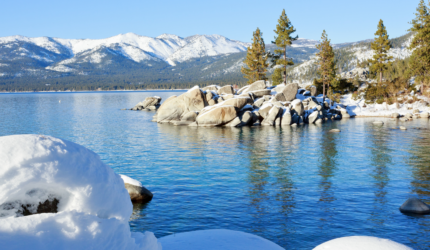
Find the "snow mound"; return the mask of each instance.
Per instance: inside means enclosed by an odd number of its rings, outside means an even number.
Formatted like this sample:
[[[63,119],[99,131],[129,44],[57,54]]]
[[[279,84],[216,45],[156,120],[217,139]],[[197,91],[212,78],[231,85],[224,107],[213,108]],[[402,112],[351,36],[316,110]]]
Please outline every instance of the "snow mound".
[[[375,237],[365,236],[353,236],[349,237],[345,237],[334,239],[317,246],[314,250],[324,250],[328,249],[333,250],[365,250],[363,249],[370,250],[413,250],[413,249],[402,244],[386,239],[379,238]]]
[[[160,250],[161,247],[152,233],[147,232],[143,234],[130,232],[128,221],[132,212],[132,206],[129,195],[120,176],[102,162],[97,154],[77,144],[52,137],[36,135],[14,135],[0,137],[0,242],[8,249],[22,249],[26,248],[37,249],[133,249]],[[39,213],[38,208],[47,201],[51,202],[58,201],[56,212],[44,213]],[[25,216],[24,210],[33,215]]]
[[[207,230],[187,232],[167,236],[159,239],[163,246],[163,250],[199,250],[203,249],[208,250],[263,250],[283,250],[285,249],[270,241],[255,235],[242,232],[223,229],[217,229],[215,230]]]

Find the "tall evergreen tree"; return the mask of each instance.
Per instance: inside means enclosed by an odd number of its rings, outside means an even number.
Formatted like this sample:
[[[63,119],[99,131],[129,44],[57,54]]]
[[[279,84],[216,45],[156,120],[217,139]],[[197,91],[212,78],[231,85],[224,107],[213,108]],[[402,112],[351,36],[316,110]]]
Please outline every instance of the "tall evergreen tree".
[[[276,30],[273,31],[276,33],[275,40],[271,42],[276,45],[279,49],[274,50],[274,52],[279,55],[277,56],[276,65],[282,65],[284,70],[283,71],[283,75],[285,85],[286,83],[286,70],[288,65],[294,65],[293,61],[286,56],[286,48],[292,45],[292,42],[298,39],[298,36],[293,37],[292,34],[296,31],[291,22],[287,16],[284,8],[276,26]]]
[[[336,69],[335,54],[333,49],[328,38],[326,31],[324,30],[322,34],[321,41],[316,47],[319,51],[316,55],[318,59],[318,74],[320,75],[323,88],[323,103],[325,100],[326,92],[328,92],[330,85],[335,84],[336,78]],[[327,91],[325,90],[327,86]]]
[[[412,27],[408,30],[416,33],[415,34],[409,47],[410,50],[413,50],[410,60],[409,66],[410,72],[415,78],[415,82],[418,82],[421,86],[421,93],[424,93],[424,85],[430,85],[430,20],[429,7],[425,4],[424,0],[421,0],[418,7],[417,6],[416,18],[411,21]]]
[[[391,65],[390,60],[394,58],[392,56],[388,56],[388,51],[392,48],[391,43],[385,26],[382,20],[379,20],[378,28],[375,34],[375,40],[371,43],[371,47],[374,52],[373,59],[369,60],[371,64],[370,69],[372,72],[379,73],[379,81],[381,85],[383,72],[387,70],[389,65]]]
[[[266,75],[268,64],[266,61],[267,59],[267,55],[265,51],[265,45],[264,41],[262,37],[262,33],[258,27],[257,29],[253,34],[253,42],[251,46],[247,48],[247,53],[246,57],[244,61],[247,67],[242,67],[240,71],[244,74],[244,78],[248,78],[248,83],[251,84],[258,80],[265,80],[267,79]]]

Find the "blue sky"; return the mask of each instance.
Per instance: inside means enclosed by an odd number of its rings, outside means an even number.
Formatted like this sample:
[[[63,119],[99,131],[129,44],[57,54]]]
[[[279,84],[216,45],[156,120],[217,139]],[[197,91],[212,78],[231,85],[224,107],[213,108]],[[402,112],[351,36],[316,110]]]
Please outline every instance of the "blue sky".
[[[227,0],[207,1],[195,0],[183,1],[179,0],[149,1],[144,0],[138,1],[131,0],[113,1],[107,0],[103,1],[79,0],[70,1],[32,0],[15,0],[11,1],[3,1],[0,17],[0,36],[20,35],[32,37],[45,36],[68,38],[89,38],[96,39],[109,37],[122,33],[132,32],[141,35],[155,37],[164,33],[174,34],[184,37],[196,34],[220,34],[232,39],[248,42],[252,39],[252,32],[258,27],[262,30],[266,44],[273,40],[275,25],[284,7],[300,38],[319,40],[323,29],[326,30],[333,43],[350,42],[372,38],[380,18],[384,21],[389,35],[393,38],[406,34],[420,0],[366,0],[356,1],[334,0],[287,0],[257,1]]]

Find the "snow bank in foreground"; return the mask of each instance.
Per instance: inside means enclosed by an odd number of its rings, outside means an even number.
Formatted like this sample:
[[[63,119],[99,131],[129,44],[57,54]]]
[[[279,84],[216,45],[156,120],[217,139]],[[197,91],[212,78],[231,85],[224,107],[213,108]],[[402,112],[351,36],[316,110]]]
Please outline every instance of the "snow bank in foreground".
[[[406,246],[387,239],[380,238],[367,236],[352,236],[350,237],[345,237],[332,240],[324,243],[313,249],[316,250],[329,250],[327,249],[334,250],[414,250]]]
[[[221,229],[215,230],[207,230],[187,232],[167,236],[159,239],[163,246],[163,250],[199,250],[203,249],[208,250],[263,250],[283,250],[285,249],[270,241],[255,235],[247,233],[236,231]]]
[[[0,137],[0,241],[3,248],[10,249],[111,249],[132,249],[161,250],[161,246],[153,234],[149,232],[142,233],[131,233],[128,222],[132,211],[132,206],[129,195],[120,176],[102,162],[97,154],[81,146],[67,141],[45,136],[33,135],[17,135]],[[43,202],[58,200],[57,213],[47,213],[22,216],[26,213],[36,213]]]

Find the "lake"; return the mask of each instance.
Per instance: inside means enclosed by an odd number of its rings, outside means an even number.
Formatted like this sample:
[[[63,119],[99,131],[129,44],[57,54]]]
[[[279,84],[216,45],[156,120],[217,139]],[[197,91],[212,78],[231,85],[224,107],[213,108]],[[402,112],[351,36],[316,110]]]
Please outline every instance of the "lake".
[[[413,128],[430,128],[429,119],[420,119],[405,123],[383,118],[359,118],[330,122],[320,125],[309,125],[294,127],[255,127],[233,128],[181,127],[150,122],[155,112],[120,110],[124,108],[131,108],[147,97],[157,95],[165,99],[172,95],[180,95],[183,91],[143,91],[137,92],[41,93],[22,93],[0,94],[0,136],[16,134],[44,134],[69,140],[87,147],[100,155],[101,159],[118,173],[127,175],[140,181],[155,195],[149,204],[135,205],[130,224],[132,231],[153,231],[157,237],[188,231],[220,228],[243,231],[264,237],[288,249],[310,249],[326,241],[343,236],[364,235],[390,239],[417,249],[430,249],[430,216],[410,216],[400,213],[398,209],[409,197],[416,197],[430,204],[430,130]],[[376,120],[383,120],[386,124],[377,127],[371,123]],[[400,125],[407,126],[407,131],[389,129]],[[342,133],[327,133],[331,128],[340,128]]]

